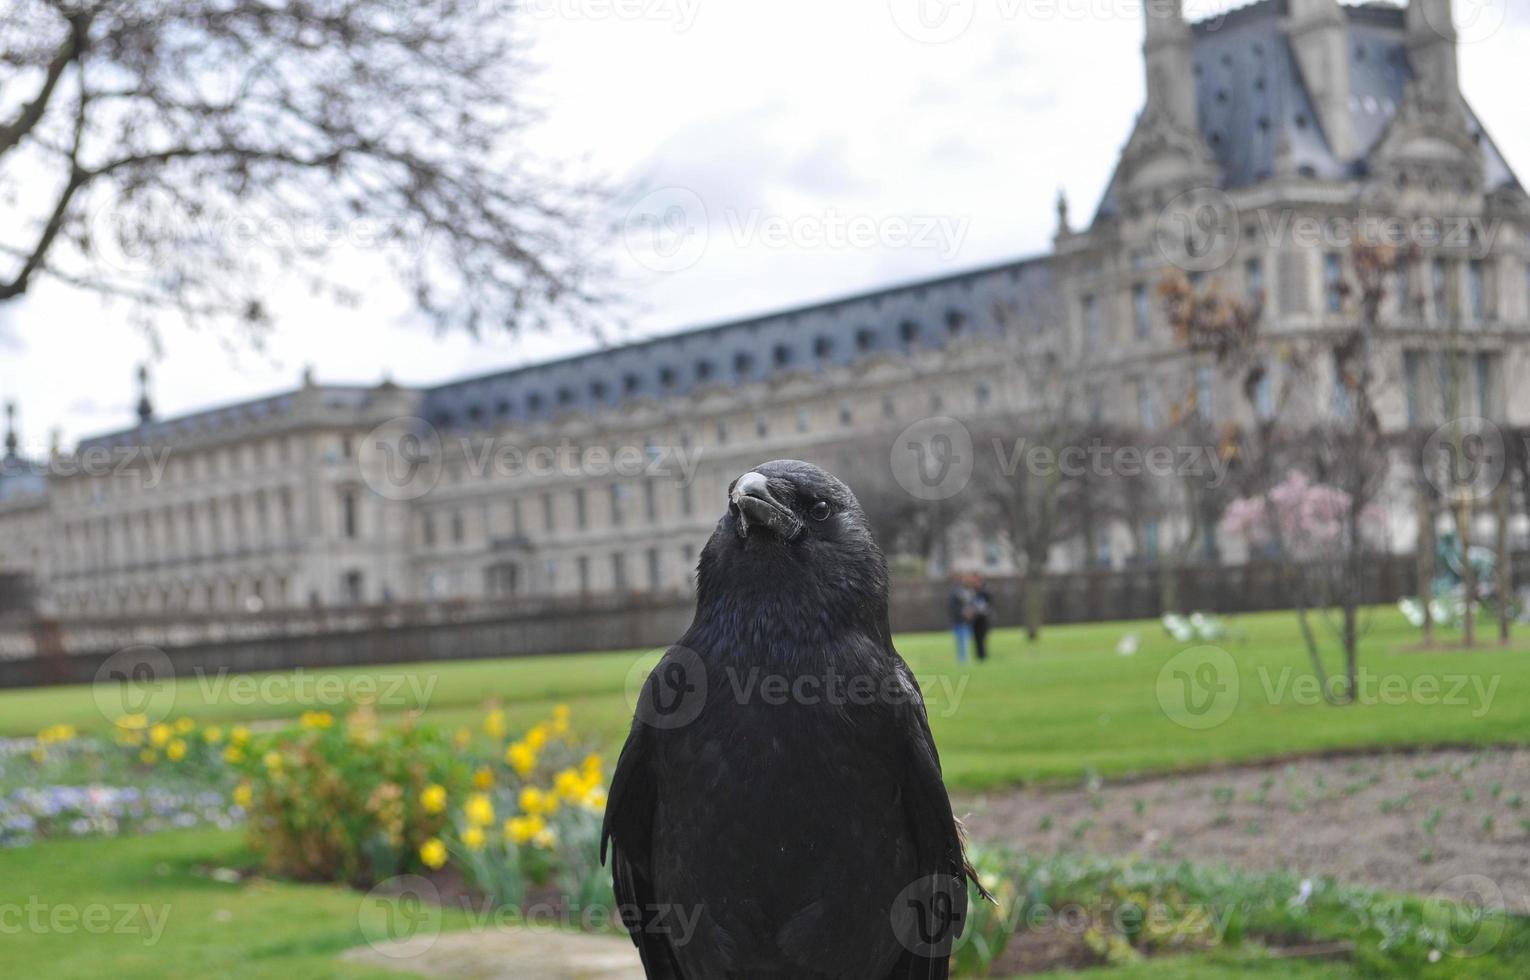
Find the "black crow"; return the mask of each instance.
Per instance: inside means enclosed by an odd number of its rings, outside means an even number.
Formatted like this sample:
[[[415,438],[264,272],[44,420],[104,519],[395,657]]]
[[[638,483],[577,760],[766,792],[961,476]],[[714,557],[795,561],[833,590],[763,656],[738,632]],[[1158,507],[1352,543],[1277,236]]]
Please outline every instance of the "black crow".
[[[764,464],[733,481],[727,510],[699,559],[697,609],[692,626],[656,667],[642,688],[632,729],[613,777],[602,840],[602,860],[609,856],[619,909],[652,980],[896,980],[947,977],[949,953],[966,915],[968,868],[917,682],[891,642],[886,563],[855,497],[841,481],[808,462],[785,460]]]

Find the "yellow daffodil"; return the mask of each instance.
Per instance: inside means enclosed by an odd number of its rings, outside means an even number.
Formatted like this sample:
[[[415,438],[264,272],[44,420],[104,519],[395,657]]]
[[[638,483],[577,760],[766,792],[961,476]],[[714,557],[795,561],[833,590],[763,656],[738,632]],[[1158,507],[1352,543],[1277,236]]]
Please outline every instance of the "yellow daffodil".
[[[263,765],[269,770],[277,770],[281,768],[283,764],[283,759],[280,753],[274,749],[265,753],[262,759]]]
[[[599,813],[604,811],[607,803],[607,791],[603,788],[597,787],[590,790],[579,804],[591,812]]]
[[[535,816],[526,816],[509,819],[505,824],[505,834],[507,839],[517,845],[523,845],[532,841],[535,837],[546,829],[545,821],[541,817]]]
[[[448,856],[445,844],[437,838],[430,838],[419,847],[419,856],[422,862],[429,868],[438,869],[445,865]]]
[[[182,716],[175,721],[174,726],[174,731],[179,734],[186,734],[194,730],[196,726],[194,721],[191,718]]]
[[[432,783],[421,792],[420,801],[422,807],[428,814],[439,814],[445,810],[447,802],[447,792],[444,786]]]
[[[29,752],[30,756],[35,763],[41,764],[47,760],[47,750],[43,745],[38,745]]]
[[[496,709],[491,711],[486,715],[483,726],[484,733],[495,739],[504,737],[506,730],[505,716],[502,710]]]
[[[329,711],[309,711],[303,713],[300,717],[301,726],[308,729],[327,729],[333,726],[334,718]]]
[[[532,837],[532,841],[539,847],[546,849],[551,849],[556,846],[557,840],[557,835],[555,830],[549,827],[545,827]]]
[[[485,835],[483,830],[475,825],[463,830],[461,837],[462,843],[471,851],[477,852],[485,846]]]
[[[140,761],[147,765],[153,765],[157,760],[158,754],[153,748],[144,748],[139,755]]]
[[[470,823],[479,826],[486,826],[492,824],[495,818],[493,803],[485,793],[474,793],[468,800],[464,808],[464,814]]]
[[[549,737],[549,733],[547,727],[543,725],[537,725],[527,732],[524,739],[525,743],[534,751],[539,751],[545,747]]]
[[[481,767],[473,773],[472,782],[475,789],[482,790],[487,790],[492,788],[494,784],[494,775],[492,770],[487,767]]]
[[[537,752],[524,742],[516,742],[509,746],[506,753],[506,763],[513,768],[515,772],[523,778],[529,775],[535,768],[537,756]]]
[[[593,753],[585,757],[580,767],[587,778],[598,777],[603,773],[603,759],[601,755],[597,753]]]
[[[167,744],[175,732],[169,724],[159,723],[150,728],[148,737],[150,745],[156,748],[160,748]]]
[[[459,750],[464,750],[470,746],[473,736],[471,730],[466,727],[460,727],[455,733],[453,739],[455,747]]]
[[[253,790],[250,784],[246,783],[241,783],[233,790],[233,799],[234,803],[242,808],[249,808],[253,800]]]
[[[230,741],[235,745],[242,746],[247,744],[250,738],[250,731],[246,726],[240,725],[235,725],[230,732]]]
[[[522,789],[518,799],[519,807],[524,814],[531,816],[540,816],[551,815],[557,809],[557,800],[536,787],[529,786]]]
[[[569,769],[559,772],[554,778],[554,791],[560,798],[571,801],[575,801],[582,798],[588,791],[588,786],[582,774],[578,770]]]
[[[238,764],[244,761],[245,757],[244,751],[238,745],[229,745],[224,749],[223,758],[229,764]]]
[[[205,743],[211,745],[216,745],[221,744],[224,738],[224,734],[222,728],[215,726],[210,726],[203,731],[202,736]]]
[[[131,730],[141,730],[147,728],[148,724],[146,716],[142,713],[133,713],[118,718],[115,723],[118,727]]]
[[[60,724],[49,726],[40,731],[37,736],[37,740],[44,745],[68,741],[76,737],[76,729],[69,725]]]
[[[187,751],[187,744],[183,739],[177,738],[171,741],[166,747],[165,752],[167,758],[173,762],[178,762],[185,758]]]

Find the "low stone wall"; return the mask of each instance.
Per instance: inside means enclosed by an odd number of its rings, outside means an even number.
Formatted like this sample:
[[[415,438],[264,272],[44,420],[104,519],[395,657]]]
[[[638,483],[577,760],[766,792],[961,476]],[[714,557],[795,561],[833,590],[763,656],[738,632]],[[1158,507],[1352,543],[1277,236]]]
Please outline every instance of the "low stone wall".
[[[147,646],[163,651],[177,673],[243,672],[519,656],[664,647],[682,635],[693,615],[693,599],[680,594],[537,600],[489,604],[402,605],[341,610],[306,610],[250,616],[70,621],[34,620],[0,628],[0,688],[92,682],[108,657],[125,648]],[[1161,566],[1052,575],[1045,583],[1045,621],[1050,624],[1156,618],[1163,613],[1164,577],[1173,573],[1179,609],[1229,613],[1289,608],[1293,603],[1292,579],[1277,565],[1256,563],[1237,567],[1193,566],[1171,572]],[[898,632],[940,630],[948,626],[946,583],[919,580],[895,582],[891,611],[892,627]],[[1413,591],[1414,563],[1409,556],[1384,556],[1367,562],[1366,602],[1389,603]],[[1017,577],[990,580],[998,626],[1017,625],[1022,619],[1024,592],[1036,585]]]

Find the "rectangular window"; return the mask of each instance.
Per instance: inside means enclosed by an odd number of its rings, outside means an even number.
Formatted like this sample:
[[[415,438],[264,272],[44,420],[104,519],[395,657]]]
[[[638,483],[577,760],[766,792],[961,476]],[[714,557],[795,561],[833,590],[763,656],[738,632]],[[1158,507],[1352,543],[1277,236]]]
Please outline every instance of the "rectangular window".
[[[1092,347],[1098,346],[1101,342],[1101,331],[1098,306],[1094,296],[1088,294],[1082,298],[1082,311],[1085,339],[1086,343]]]
[[[662,588],[661,559],[658,548],[649,548],[646,555],[648,574],[648,583],[650,591],[658,591]]]
[[[1155,393],[1151,382],[1147,380],[1142,380],[1137,383],[1137,390],[1140,425],[1145,430],[1151,430],[1156,428],[1158,423]]]
[[[579,593],[582,595],[588,594],[590,590],[590,572],[589,557],[581,555],[577,557],[576,563]]]
[[[1146,284],[1138,284],[1133,287],[1132,296],[1136,340],[1145,341],[1150,337],[1152,321],[1151,299],[1150,292]]]
[[[624,592],[628,590],[626,555],[621,552],[612,553],[612,576],[613,590],[617,592]]]
[[[1412,274],[1412,262],[1405,260],[1398,266],[1397,273],[1396,291],[1399,316],[1408,317],[1416,315],[1416,304],[1413,297]]]
[[[613,483],[610,487],[611,522],[613,527],[619,527],[625,522],[625,501],[626,487],[619,483]]]
[[[1472,321],[1480,323],[1488,319],[1485,267],[1482,260],[1472,260],[1468,266],[1468,282],[1469,304]]]
[[[1261,420],[1268,420],[1273,417],[1275,408],[1273,386],[1270,375],[1270,370],[1267,366],[1256,382],[1254,394],[1254,406],[1257,414]]]
[[[1435,259],[1432,264],[1432,287],[1433,315],[1436,323],[1446,323],[1454,313],[1450,300],[1448,267],[1444,259]]]
[[[1346,294],[1343,273],[1342,257],[1336,253],[1330,253],[1325,256],[1325,270],[1326,304],[1329,313],[1342,313]]]
[[[1491,419],[1498,416],[1499,411],[1496,380],[1495,355],[1485,352],[1478,352],[1475,357],[1475,376],[1478,399],[1478,412],[1480,416]]]
[[[550,493],[542,493],[541,498],[544,522],[544,529],[549,532],[554,531],[556,526],[555,519],[555,511],[553,498]]]
[[[1209,422],[1213,419],[1215,408],[1214,397],[1214,371],[1208,366],[1201,366],[1196,368],[1196,413],[1199,419]]]
[[[1345,371],[1336,356],[1332,364],[1333,384],[1331,400],[1333,413],[1336,418],[1347,419],[1353,410],[1353,393],[1346,382]]]
[[[587,494],[583,487],[574,489],[573,496],[576,528],[582,530],[587,528]]]
[[[1262,261],[1257,258],[1250,258],[1245,264],[1245,272],[1247,297],[1251,300],[1258,300],[1264,292],[1264,279]]]
[[[656,489],[652,480],[648,480],[643,483],[644,493],[644,506],[645,518],[649,521],[657,521],[658,515]]]
[[[1418,426],[1422,421],[1422,395],[1421,390],[1423,353],[1416,351],[1404,351],[1403,359],[1407,420],[1410,427]]]

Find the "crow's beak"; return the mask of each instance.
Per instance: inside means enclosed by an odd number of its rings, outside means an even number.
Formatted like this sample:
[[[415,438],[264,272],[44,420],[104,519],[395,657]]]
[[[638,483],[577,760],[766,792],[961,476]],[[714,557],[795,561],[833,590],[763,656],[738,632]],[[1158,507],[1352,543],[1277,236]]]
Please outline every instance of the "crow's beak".
[[[730,492],[730,505],[735,510],[737,529],[740,537],[747,537],[750,531],[757,527],[767,529],[783,540],[792,541],[802,530],[802,523],[789,508],[782,504],[771,494],[767,477],[752,470],[738,478]]]

